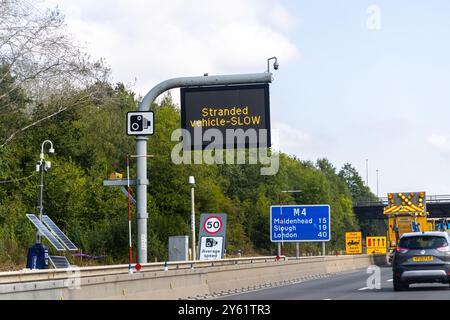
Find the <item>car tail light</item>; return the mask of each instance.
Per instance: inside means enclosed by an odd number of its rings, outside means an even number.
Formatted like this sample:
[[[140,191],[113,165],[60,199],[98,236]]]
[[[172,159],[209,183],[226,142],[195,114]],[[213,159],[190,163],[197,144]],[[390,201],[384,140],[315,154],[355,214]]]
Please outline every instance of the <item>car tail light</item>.
[[[443,252],[450,252],[450,247],[448,246],[445,246],[437,248],[438,251]]]
[[[408,252],[408,249],[404,248],[397,247],[397,252],[401,253],[405,253]]]

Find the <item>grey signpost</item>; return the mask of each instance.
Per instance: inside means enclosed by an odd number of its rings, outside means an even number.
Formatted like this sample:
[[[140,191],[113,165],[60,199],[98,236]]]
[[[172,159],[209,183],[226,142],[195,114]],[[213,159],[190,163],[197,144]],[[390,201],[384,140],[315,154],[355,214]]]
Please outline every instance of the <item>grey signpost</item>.
[[[222,259],[225,251],[226,237],[227,214],[221,213],[211,213],[209,214],[201,214],[200,219],[198,249],[199,247],[197,258],[200,260],[207,260]]]
[[[263,73],[228,75],[186,77],[174,78],[161,82],[150,90],[145,96],[138,108],[139,111],[149,111],[152,103],[161,94],[168,90],[177,88],[203,86],[226,85],[251,84],[260,83],[272,83],[272,73],[268,72]],[[147,187],[148,183],[147,172],[147,136],[137,136],[136,139],[137,180],[136,178],[137,196],[137,263],[147,263],[147,221],[148,217],[147,206]]]

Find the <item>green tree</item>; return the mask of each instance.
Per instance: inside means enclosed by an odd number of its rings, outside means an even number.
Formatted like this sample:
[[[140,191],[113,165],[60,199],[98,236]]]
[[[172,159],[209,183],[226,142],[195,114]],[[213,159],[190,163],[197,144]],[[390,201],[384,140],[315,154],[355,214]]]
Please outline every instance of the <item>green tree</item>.
[[[346,163],[339,172],[339,176],[346,182],[350,191],[353,202],[355,204],[359,202],[370,201],[376,201],[379,199],[371,192],[369,187],[365,185],[361,177],[355,168],[350,164]],[[364,238],[367,235],[375,235],[384,234],[386,229],[383,223],[380,225],[379,221],[358,218],[358,222]]]

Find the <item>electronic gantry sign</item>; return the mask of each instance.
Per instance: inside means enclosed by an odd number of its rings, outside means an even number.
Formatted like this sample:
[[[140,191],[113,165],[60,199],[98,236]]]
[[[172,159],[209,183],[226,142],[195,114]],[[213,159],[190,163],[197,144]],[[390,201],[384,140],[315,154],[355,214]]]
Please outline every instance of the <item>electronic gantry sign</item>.
[[[209,146],[216,149],[251,148],[266,148],[271,146],[270,125],[270,115],[269,84],[254,84],[250,85],[220,86],[197,87],[181,88],[181,127],[183,131],[183,149],[204,149]]]

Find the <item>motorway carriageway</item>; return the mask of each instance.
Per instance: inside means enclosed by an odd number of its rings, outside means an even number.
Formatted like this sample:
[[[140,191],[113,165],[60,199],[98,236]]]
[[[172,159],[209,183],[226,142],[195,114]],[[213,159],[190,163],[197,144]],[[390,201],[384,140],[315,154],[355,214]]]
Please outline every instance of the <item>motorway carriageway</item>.
[[[244,293],[228,295],[219,299],[222,300],[426,300],[430,299],[441,300],[450,300],[450,289],[448,284],[411,284],[409,291],[393,292],[392,275],[392,269],[389,267],[381,267],[381,289],[369,289],[367,286],[367,279],[372,273],[368,274],[366,269],[361,269],[357,271],[336,274],[329,277],[301,282],[294,284],[263,289]]]

